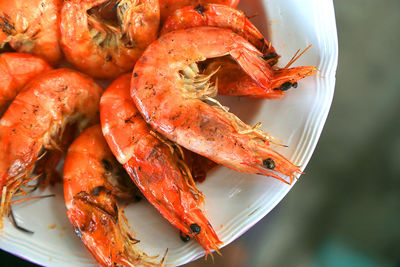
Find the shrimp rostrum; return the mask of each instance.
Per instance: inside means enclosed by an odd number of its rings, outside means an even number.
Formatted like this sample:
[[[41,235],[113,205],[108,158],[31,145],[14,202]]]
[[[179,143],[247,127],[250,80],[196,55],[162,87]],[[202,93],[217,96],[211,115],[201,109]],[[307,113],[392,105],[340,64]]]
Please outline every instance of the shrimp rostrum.
[[[199,27],[171,32],[161,37],[155,42],[151,44],[136,64],[133,72],[131,84],[131,94],[138,108],[146,121],[156,131],[160,133],[170,140],[190,150],[235,170],[245,172],[271,176],[291,184],[293,178],[300,173],[299,168],[270,148],[272,138],[255,127],[251,127],[247,125],[212,98],[218,92],[217,84],[210,84],[209,80],[211,75],[206,76],[198,73],[197,62],[212,58],[230,55],[255,82],[261,87],[271,87],[271,71],[266,65],[262,53],[240,36],[236,34],[231,30],[211,27]],[[289,183],[277,173],[289,176]],[[214,106],[207,104],[203,100],[214,102]]]
[[[115,160],[104,139],[99,125],[95,125],[86,130],[73,142],[68,151],[64,166],[64,193],[66,206],[68,210],[67,215],[73,226],[74,230],[85,246],[102,266],[161,266],[154,263],[154,257],[149,257],[135,246],[138,241],[133,238],[128,229],[125,218],[117,202],[117,198],[126,198],[132,195],[128,187],[123,185],[124,179],[130,179],[119,163]]]
[[[23,185],[31,180],[31,174],[36,172],[36,163],[53,151],[61,150],[61,146],[64,142],[64,138],[71,127],[80,130],[98,121],[98,114],[99,102],[102,89],[90,78],[72,70],[66,69],[59,69],[50,71],[30,81],[14,100],[0,121],[0,165],[1,219],[9,213],[10,200],[17,192],[24,192]]]

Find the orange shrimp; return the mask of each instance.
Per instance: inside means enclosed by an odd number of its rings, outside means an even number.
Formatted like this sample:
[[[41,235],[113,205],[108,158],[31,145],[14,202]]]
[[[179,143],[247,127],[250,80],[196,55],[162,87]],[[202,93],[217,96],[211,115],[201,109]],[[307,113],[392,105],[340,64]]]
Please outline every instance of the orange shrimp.
[[[17,53],[4,53],[0,55],[0,118],[3,114],[8,106],[18,93],[23,88],[25,84],[33,78],[41,74],[50,70],[51,68],[44,60],[35,56],[29,54]]]
[[[22,186],[31,180],[30,175],[33,171],[35,163],[48,151],[58,150],[65,129],[70,125],[75,125],[80,130],[90,124],[98,121],[98,114],[99,102],[102,90],[93,80],[75,71],[67,69],[60,69],[50,71],[34,79],[27,84],[22,92],[18,94],[3,116],[0,121],[0,187],[1,197],[0,216],[2,228],[2,218],[9,213],[10,200],[14,194],[20,191],[24,193]]]
[[[161,0],[160,3],[161,18],[161,22],[163,22],[176,10],[186,6],[192,5],[192,6],[200,4],[209,3],[213,3],[225,5],[235,8],[239,5],[239,0]]]
[[[62,0],[0,0],[0,46],[2,47],[7,43],[18,52],[31,53],[44,59],[52,65],[57,65],[62,56],[59,44],[60,37],[59,30],[59,14]]]
[[[154,257],[149,257],[134,246],[138,241],[132,237],[124,223],[125,219],[117,203],[117,196],[125,198],[129,191],[124,187],[120,187],[120,181],[125,178],[129,178],[118,162],[114,158],[106,143],[102,134],[100,125],[95,125],[84,131],[71,145],[66,156],[64,167],[64,193],[65,203],[68,210],[67,215],[73,226],[75,233],[79,236],[83,243],[101,266],[160,266],[153,263]]]
[[[146,51],[136,64],[133,73],[131,85],[131,94],[140,112],[153,129],[162,134],[170,140],[192,151],[238,171],[268,175],[289,183],[300,171],[297,167],[281,155],[269,148],[271,137],[256,128],[247,125],[212,98],[217,92],[217,88],[209,82],[210,76],[198,75],[196,62],[211,58],[229,55],[233,57],[252,79],[258,82],[259,86],[269,87],[274,83],[273,74],[268,66],[262,58],[262,53],[244,39],[230,30],[212,27],[198,27],[169,33],[161,37],[148,47]],[[201,100],[209,100],[219,105],[212,107]],[[280,177],[276,172],[289,176],[289,182]]]
[[[278,55],[270,42],[264,38],[257,28],[253,25],[244,12],[225,5],[213,4],[200,4],[196,6],[187,6],[177,10],[171,15],[168,18],[163,25],[161,32],[161,36],[169,32],[182,29],[205,26],[210,26],[230,29],[247,40],[252,44],[261,52],[264,54],[264,58],[268,58],[271,65],[275,64],[278,59]]]
[[[152,133],[149,127],[143,119],[134,104],[129,94],[130,82],[130,74],[121,77],[114,81],[102,96],[100,105],[101,121],[103,133],[108,144],[118,161],[122,164],[138,187],[151,204],[156,207],[167,220],[189,237],[194,237],[208,254],[213,249],[218,251],[218,247],[221,243],[211,225],[199,207],[204,198],[196,188],[189,171],[183,161],[182,151],[159,135]]]
[[[254,25],[250,21],[243,12],[227,6],[214,4],[204,4],[196,6],[189,6],[178,10],[166,20],[161,31],[161,35],[175,30],[204,26],[210,26],[230,29],[247,40],[257,48],[263,54],[263,58],[271,66],[271,71],[275,72],[276,82],[269,88],[260,88],[236,63],[236,62],[228,57],[221,58],[214,60],[207,67],[204,74],[210,74],[218,70],[212,81],[218,80],[218,93],[226,95],[274,99],[283,97],[286,91],[292,87],[297,87],[297,81],[301,79],[314,74],[317,69],[312,66],[308,66],[292,68],[281,68],[273,67],[278,61],[279,57],[271,43],[267,41]]]
[[[74,67],[96,78],[109,79],[114,78],[121,74],[132,70],[135,63],[147,46],[156,39],[159,25],[159,4],[157,0],[70,0],[64,2],[61,13],[61,45],[66,58]]]

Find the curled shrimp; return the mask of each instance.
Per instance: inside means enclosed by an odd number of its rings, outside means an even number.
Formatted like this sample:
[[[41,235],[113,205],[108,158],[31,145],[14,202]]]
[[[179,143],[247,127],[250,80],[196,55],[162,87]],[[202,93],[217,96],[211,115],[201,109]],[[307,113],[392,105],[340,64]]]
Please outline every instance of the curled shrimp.
[[[114,78],[121,74],[132,70],[135,63],[147,46],[156,39],[159,25],[159,4],[157,0],[72,0],[64,2],[61,12],[61,45],[66,58],[73,66],[93,77],[107,79]]]
[[[182,29],[186,29],[195,27],[208,26],[224,28],[230,29],[247,40],[252,44],[261,52],[264,54],[264,58],[269,57],[269,63],[272,65],[277,62],[278,56],[271,43],[267,40],[264,37],[243,12],[234,8],[225,5],[213,4],[201,4],[194,6],[187,6],[177,10],[171,15],[168,18],[163,25],[161,32],[161,36],[169,32]]]
[[[288,160],[270,148],[271,138],[256,127],[251,128],[211,97],[217,93],[217,88],[209,82],[210,76],[198,75],[196,63],[209,58],[214,58],[228,55],[232,56],[245,71],[262,87],[270,87],[273,75],[262,57],[262,53],[241,37],[230,30],[212,27],[198,27],[169,33],[161,37],[148,47],[146,51],[136,64],[133,73],[131,85],[131,94],[140,112],[153,129],[172,141],[215,162],[239,171],[271,176],[291,184],[293,177],[301,171]],[[276,172],[289,176],[290,183],[283,179]],[[201,100],[208,100],[218,104],[212,107]]]
[[[60,145],[66,129],[69,129],[70,125],[76,125],[78,130],[98,121],[98,114],[99,102],[102,90],[93,80],[75,71],[67,69],[60,69],[50,71],[29,82],[25,87],[23,92],[19,93],[0,120],[0,181],[1,203],[0,210],[1,228],[3,222],[2,218],[9,213],[10,199],[18,192],[24,193],[23,185],[31,180],[30,174],[34,172],[36,162],[46,155],[47,151],[54,151],[61,150]]]
[[[52,65],[56,65],[60,60],[62,56],[59,44],[60,37],[59,30],[59,13],[62,0],[0,0],[0,46],[4,46],[7,42],[15,50],[19,52],[31,53],[44,59]]]
[[[11,102],[28,81],[41,74],[50,70],[51,68],[44,60],[38,57],[29,54],[17,53],[4,53],[0,55],[0,117],[1,117]]]
[[[134,239],[128,231],[125,218],[117,203],[117,197],[125,197],[129,192],[126,187],[122,187],[120,182],[124,177],[125,172],[113,156],[106,143],[102,134],[100,125],[95,125],[85,130],[72,144],[68,150],[64,166],[64,195],[68,218],[72,224],[75,232],[80,238],[86,247],[98,262],[103,266],[161,266],[153,263],[154,257],[149,257],[135,246],[138,241]]]
[[[199,4],[210,3],[214,3],[218,4],[225,5],[235,8],[239,5],[239,0],[161,0],[160,2],[161,22],[163,22],[176,10],[186,6],[194,6]]]
[[[134,104],[129,94],[130,82],[130,75],[126,74],[114,81],[102,96],[100,106],[102,130],[106,140],[117,159],[124,167],[135,183],[151,204],[156,207],[163,216],[172,224],[180,230],[188,237],[194,237],[208,254],[213,249],[218,251],[218,247],[221,243],[211,225],[199,207],[204,197],[196,188],[189,170],[183,161],[182,150],[152,131],[143,119]]]
[[[209,74],[217,72],[213,77],[211,81],[216,82],[218,79],[218,92],[223,95],[240,96],[274,99],[283,97],[288,89],[293,87],[297,87],[297,81],[308,76],[312,75],[316,72],[316,68],[312,66],[308,66],[292,68],[287,67],[283,68],[272,67],[278,62],[279,57],[271,43],[267,41],[254,25],[251,22],[243,12],[227,6],[214,4],[203,4],[196,6],[188,6],[174,12],[167,20],[163,26],[161,33],[162,34],[176,30],[204,26],[210,26],[230,29],[247,40],[253,45],[262,53],[266,63],[270,65],[270,71],[273,72],[275,82],[268,88],[263,88],[259,86],[229,56],[213,60],[211,64],[208,64],[204,74]]]

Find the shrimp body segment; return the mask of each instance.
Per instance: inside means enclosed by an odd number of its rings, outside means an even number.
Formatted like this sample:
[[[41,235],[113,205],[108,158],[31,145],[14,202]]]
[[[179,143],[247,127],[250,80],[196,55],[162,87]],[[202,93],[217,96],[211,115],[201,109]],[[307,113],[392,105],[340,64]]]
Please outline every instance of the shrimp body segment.
[[[215,96],[217,89],[208,82],[210,77],[196,73],[196,62],[207,59],[230,55],[235,59],[248,75],[261,86],[270,86],[271,75],[262,58],[262,53],[255,48],[243,38],[228,29],[209,27],[200,27],[172,32],[161,37],[155,42],[151,44],[135,66],[131,83],[131,95],[144,118],[154,130],[162,134],[170,140],[192,151],[208,158],[218,163],[239,171],[271,176],[283,180],[276,172],[289,176],[291,180],[300,170],[281,155],[269,148],[270,137],[254,127],[246,125],[224,107],[220,105],[212,107],[201,100],[209,100],[217,102],[210,97]]]
[[[62,141],[64,130],[71,125],[76,125],[77,129],[82,129],[88,125],[98,121],[98,109],[102,88],[91,79],[75,71],[67,69],[59,69],[50,71],[29,82],[25,87],[23,92],[19,93],[0,120],[0,191],[2,195],[1,210],[1,218],[6,214],[12,197],[28,181],[37,161],[48,151],[58,150]]]
[[[4,53],[0,55],[0,117],[1,117],[11,102],[15,97],[23,88],[25,84],[35,77],[52,69],[44,60],[38,57],[29,54],[17,53]]]
[[[182,159],[178,157],[179,151],[175,151],[172,145],[161,137],[154,133],[152,134],[150,129],[135,106],[129,94],[130,82],[130,75],[126,74],[114,81],[102,96],[100,105],[102,129],[106,140],[113,153],[126,170],[148,201],[172,224],[188,236],[195,238],[208,254],[212,249],[217,250],[221,243],[211,225],[199,207],[202,201],[202,195],[195,187],[193,181],[189,181],[189,176],[186,169],[182,168]]]
[[[56,65],[60,60],[62,56],[59,42],[60,38],[59,29],[59,16],[62,0],[0,0],[0,46],[4,46],[7,42],[15,51],[34,54],[44,59],[52,65]]]
[[[114,78],[121,74],[132,70],[135,63],[147,46],[156,39],[159,25],[159,4],[157,0],[74,0],[64,1],[61,13],[61,43],[66,59],[78,69],[94,77],[106,79]]]
[[[196,6],[200,4],[211,3],[219,4],[229,6],[235,8],[239,5],[239,0],[162,0],[160,1],[161,21],[163,22],[175,11],[186,6]]]
[[[67,215],[73,226],[76,233],[84,244],[101,266],[159,266],[152,263],[154,258],[148,256],[135,247],[137,241],[131,237],[124,224],[124,219],[117,202],[117,196],[122,193],[117,183],[124,171],[121,166],[114,158],[106,143],[102,134],[100,125],[95,125],[84,131],[73,143],[69,148],[64,167],[64,188],[65,202],[68,210]]]

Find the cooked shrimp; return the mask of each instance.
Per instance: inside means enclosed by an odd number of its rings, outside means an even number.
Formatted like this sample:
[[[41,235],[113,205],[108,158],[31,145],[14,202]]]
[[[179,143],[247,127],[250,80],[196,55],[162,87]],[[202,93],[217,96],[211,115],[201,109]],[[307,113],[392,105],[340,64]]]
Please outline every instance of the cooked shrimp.
[[[120,181],[127,176],[121,165],[114,158],[106,143],[102,134],[100,125],[95,125],[84,131],[71,145],[65,160],[64,169],[64,195],[66,206],[68,210],[67,215],[73,226],[75,233],[79,236],[83,243],[101,266],[156,266],[153,262],[154,257],[149,257],[135,246],[138,241],[132,237],[124,223],[125,219],[117,203],[117,197],[121,195],[126,198],[127,189],[120,186]]]
[[[19,52],[30,53],[38,56],[44,59],[51,64],[56,65],[60,60],[62,55],[59,44],[60,37],[59,30],[59,14],[62,0],[0,0],[0,45],[2,48],[8,42],[13,49]]]
[[[0,210],[0,220],[4,215],[8,215],[10,200],[14,194],[20,191],[24,192],[22,186],[30,180],[30,175],[33,171],[35,163],[48,151],[60,149],[59,147],[65,128],[75,123],[78,129],[82,129],[88,125],[97,121],[100,96],[103,90],[91,79],[75,71],[67,69],[60,69],[50,71],[34,79],[26,85],[23,92],[19,93],[0,120],[0,191],[2,195]]]
[[[230,6],[236,8],[239,3],[239,0],[161,0],[160,3],[161,18],[161,22],[164,22],[174,11],[183,7],[191,5],[192,6],[200,4],[209,3],[213,3],[225,5]]]
[[[29,54],[17,53],[4,53],[0,55],[0,119],[8,106],[18,93],[24,86],[28,82],[33,78],[41,74],[50,70],[51,68],[44,60],[35,56]]]
[[[202,195],[196,188],[189,171],[182,159],[183,155],[180,149],[151,131],[135,106],[129,94],[130,75],[124,75],[114,81],[102,96],[100,106],[101,119],[103,134],[113,153],[126,170],[143,194],[159,211],[168,221],[189,237],[194,237],[208,254],[212,249],[217,250],[221,243],[211,225],[199,207],[202,200]]]
[[[230,29],[247,40],[257,48],[263,55],[263,59],[271,66],[275,65],[278,61],[279,57],[271,43],[267,41],[254,25],[250,21],[243,12],[227,6],[214,4],[204,4],[196,6],[189,6],[178,10],[172,15],[166,21],[161,32],[163,34],[176,30],[204,26],[210,26]],[[214,60],[208,65],[204,74],[211,74],[218,70],[211,81],[215,83],[218,79],[218,93],[226,95],[274,99],[283,97],[286,91],[292,87],[297,87],[297,81],[315,73],[316,68],[312,66],[308,66],[292,68],[287,67],[283,68],[271,67],[271,71],[277,73],[273,76],[279,78],[279,82],[266,89],[259,86],[237,65],[235,61],[228,56]]]
[[[266,40],[256,27],[255,27],[244,13],[244,12],[225,5],[213,4],[200,4],[196,6],[187,6],[177,10],[165,21],[161,30],[161,35],[165,34],[172,31],[196,27],[207,26],[217,27],[230,29],[247,40],[252,44],[261,52],[264,54],[264,58],[268,58],[268,62],[272,65],[276,63],[278,59],[278,55],[270,42]]]
[[[228,55],[232,56],[239,64],[260,86],[269,88],[274,83],[273,74],[262,59],[262,53],[244,39],[230,30],[211,27],[200,27],[172,32],[163,36],[148,47],[146,51],[136,64],[133,73],[131,85],[131,94],[137,106],[147,123],[151,125],[154,130],[162,134],[170,140],[217,163],[222,164],[238,171],[268,175],[287,182],[275,172],[290,176],[290,184],[293,177],[301,170],[268,146],[272,138],[256,128],[246,125],[211,97],[216,94],[217,88],[209,83],[210,76],[198,75],[196,71],[196,62],[210,58],[214,58]],[[212,107],[201,100],[210,100],[220,105]]]
[[[61,13],[61,42],[63,51],[67,60],[76,68],[94,77],[106,79],[114,78],[121,74],[132,70],[135,63],[147,46],[156,39],[159,25],[159,5],[158,0],[71,0],[64,2]]]

